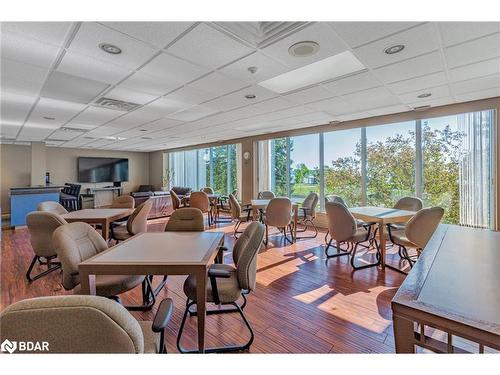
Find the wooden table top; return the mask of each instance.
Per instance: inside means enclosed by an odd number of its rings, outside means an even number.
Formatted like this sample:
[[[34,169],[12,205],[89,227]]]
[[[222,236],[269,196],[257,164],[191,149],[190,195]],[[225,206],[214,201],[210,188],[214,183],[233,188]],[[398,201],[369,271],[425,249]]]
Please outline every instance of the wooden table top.
[[[101,219],[112,218],[118,216],[124,216],[129,215],[135,210],[124,208],[126,209],[120,208],[115,209],[109,208],[98,208],[94,209],[85,209],[74,211],[69,212],[65,214],[61,215],[64,219],[80,220],[91,219]]]
[[[132,265],[207,265],[215,251],[217,251],[224,236],[224,232],[150,232],[139,234],[104,251],[81,263],[81,265],[121,265],[125,266]]]
[[[438,228],[425,248],[421,256],[399,289],[393,300],[393,309],[401,306],[442,318],[459,322],[474,328],[500,335],[500,232],[441,224]]]
[[[269,204],[270,200],[271,199],[252,199],[251,201],[251,205],[256,208],[264,208]],[[299,203],[295,202],[292,202],[292,206],[297,207],[298,207]]]
[[[416,211],[411,211],[392,208],[377,207],[369,206],[363,206],[361,207],[355,207],[349,208],[350,212],[357,218],[370,221],[382,221],[387,222],[406,221],[415,215]]]

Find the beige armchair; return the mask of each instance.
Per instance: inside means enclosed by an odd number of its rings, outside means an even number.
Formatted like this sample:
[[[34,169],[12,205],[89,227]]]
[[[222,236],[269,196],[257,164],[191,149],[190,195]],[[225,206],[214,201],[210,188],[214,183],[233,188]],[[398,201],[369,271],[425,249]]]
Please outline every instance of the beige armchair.
[[[270,200],[266,208],[265,214],[263,216],[263,221],[265,225],[266,233],[264,242],[267,246],[268,242],[268,236],[269,226],[273,226],[278,228],[283,234],[284,242],[288,241],[289,243],[293,243],[292,214],[292,204],[290,199],[285,197],[278,197]],[[290,240],[287,236],[287,228],[288,228],[292,237]]]
[[[131,209],[135,208],[135,201],[133,197],[129,195],[122,195],[113,200],[113,201],[109,208],[126,208]]]
[[[246,350],[250,348],[254,338],[253,330],[243,311],[246,305],[246,295],[255,289],[256,283],[257,254],[261,247],[264,234],[264,226],[257,222],[252,222],[235,243],[233,250],[233,256],[234,266],[226,264],[216,264],[211,266],[208,271],[209,281],[207,285],[207,302],[217,305],[233,305],[232,309],[222,309],[208,310],[206,314],[220,314],[238,312],[250,333],[250,338],[244,345],[209,348],[205,352],[225,352]],[[177,347],[181,353],[190,352],[181,346],[181,339],[188,313],[197,314],[190,311],[190,307],[197,303],[196,282],[195,276],[189,276],[184,283],[184,292],[187,297],[186,307],[177,338]],[[236,301],[242,296],[244,301],[241,307]]]
[[[209,227],[212,223],[212,212],[208,195],[204,192],[192,192],[189,198],[189,207],[199,209],[203,214],[207,213],[208,223]]]
[[[238,238],[236,234],[241,234],[242,232],[238,230],[240,226],[243,222],[249,222],[251,218],[252,208],[248,205],[243,209],[238,201],[234,195],[230,193],[229,198],[229,204],[231,208],[231,220],[236,221],[233,233],[234,237]]]
[[[126,223],[127,224],[112,224],[111,229],[111,238],[115,239],[117,242],[125,240],[139,233],[146,232],[147,230],[147,218],[152,207],[152,200],[147,200],[135,208],[134,212],[130,215]]]
[[[317,237],[318,230],[313,221],[316,217],[316,209],[319,198],[317,193],[311,192],[304,200],[299,210],[302,212],[302,217],[298,224],[302,225],[304,228],[300,230],[297,230],[297,232],[306,232],[310,224],[313,228],[316,233],[312,236],[304,236],[299,238],[313,238]]]
[[[377,243],[375,241],[376,251],[376,256],[377,262],[360,266],[356,266],[355,261],[355,257],[358,245],[370,239],[371,230],[371,226],[367,229],[358,226],[354,217],[344,204],[336,202],[328,202],[326,205],[326,210],[328,221],[328,227],[331,238],[325,249],[325,253],[328,258],[337,257],[347,255],[351,255],[351,266],[356,270],[380,265],[380,251]],[[329,255],[328,250],[334,239],[336,242],[337,253]],[[342,243],[352,244],[352,248],[345,250],[340,247]]]
[[[61,262],[63,272],[62,283],[63,287],[67,290],[73,290],[73,294],[80,294],[80,289],[79,264],[89,258],[107,249],[108,245],[99,233],[87,223],[79,222],[75,222],[58,227],[54,232],[53,237],[53,241],[58,257]],[[144,310],[149,309],[154,305],[155,299],[151,285],[150,280],[141,275],[98,275],[96,278],[96,294],[102,296],[115,299],[120,302],[118,295],[133,289],[142,283],[143,305],[137,306],[130,306],[129,309],[140,309]]]
[[[214,192],[213,188],[209,187],[204,187],[200,189],[200,191],[210,195],[210,194],[214,194]]]
[[[114,301],[98,296],[70,296],[41,297],[23,300],[6,307],[0,314],[0,322],[1,342],[5,339],[16,341],[47,342],[49,352],[34,351],[29,354],[67,353],[166,353],[166,348],[164,342],[165,331],[173,311],[173,304],[171,299],[166,299],[161,302],[153,322],[147,321],[138,321],[122,306]]]
[[[440,222],[444,214],[444,209],[440,207],[433,207],[419,210],[406,224],[404,229],[395,230],[389,226],[389,237],[392,242],[399,247],[399,254],[403,259],[407,260],[411,268],[430,239]],[[415,248],[417,253],[416,256],[410,256],[408,252],[408,248]]]
[[[170,190],[170,194],[171,196],[173,209],[174,211],[180,208],[181,206],[181,201],[179,197],[174,190]]]
[[[262,191],[258,193],[258,199],[271,199],[275,198],[275,196],[274,192],[270,191]]]
[[[198,208],[189,208],[184,208],[176,210],[170,217],[165,227],[165,231],[205,231],[204,218],[202,213]]]
[[[417,197],[403,197],[397,201],[393,208],[404,210],[415,211],[420,211],[423,207],[423,203],[421,199]],[[387,224],[394,230],[404,230],[406,223],[395,223],[393,224]]]
[[[68,211],[59,203],[55,201],[46,201],[38,204],[37,209],[39,211],[52,212],[61,215],[68,213]]]
[[[54,212],[46,211],[35,211],[30,213],[26,217],[26,222],[30,235],[30,241],[34,254],[35,254],[26,274],[27,280],[31,282],[40,278],[61,267],[60,262],[54,263],[51,262],[58,256],[52,240],[52,236],[55,229],[68,223],[63,218]],[[31,276],[31,273],[37,261],[41,265],[46,264],[47,270],[38,274],[35,276]]]

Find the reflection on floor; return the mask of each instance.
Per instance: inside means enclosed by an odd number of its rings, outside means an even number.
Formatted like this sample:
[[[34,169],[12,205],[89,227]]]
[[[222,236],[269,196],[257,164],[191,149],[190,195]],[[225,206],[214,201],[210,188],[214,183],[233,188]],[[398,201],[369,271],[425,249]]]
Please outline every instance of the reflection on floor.
[[[292,245],[283,243],[282,236],[274,230],[267,247],[263,247],[258,257],[257,289],[250,295],[245,312],[254,329],[255,340],[249,352],[278,353],[347,353],[394,352],[390,302],[405,276],[390,270],[382,271],[378,268],[370,268],[353,272],[347,257],[326,259],[324,252],[324,233],[320,233],[316,239],[303,239]],[[62,287],[59,273],[55,272],[30,284],[26,280],[24,275],[32,258],[28,229],[2,231],[1,298],[1,309],[16,301],[30,297],[69,294]],[[207,346],[244,342],[246,331],[237,314],[207,316]],[[185,277],[168,277],[167,289],[160,294],[159,298],[170,297],[175,301],[175,312],[167,333],[167,347],[170,353],[177,352],[175,341],[185,303],[182,287]],[[196,317],[191,317],[185,329],[183,343],[185,347],[196,347]],[[226,232],[225,244],[231,249],[234,242],[231,225],[221,224],[209,230]],[[121,296],[125,304],[141,304],[140,287]],[[150,221],[148,231],[163,231],[166,219]],[[150,312],[132,312],[138,320],[151,320],[156,310],[157,305]],[[388,261],[397,263],[399,258],[395,249],[389,249]],[[360,252],[360,257],[372,262],[373,251]],[[231,252],[226,255],[225,262],[231,263]],[[161,277],[155,277],[157,283]]]

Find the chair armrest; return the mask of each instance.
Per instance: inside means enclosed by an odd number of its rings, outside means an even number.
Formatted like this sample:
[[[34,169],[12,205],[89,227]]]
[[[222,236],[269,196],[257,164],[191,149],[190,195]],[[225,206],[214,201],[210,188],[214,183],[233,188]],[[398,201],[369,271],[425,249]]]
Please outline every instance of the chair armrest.
[[[162,300],[159,306],[153,321],[152,327],[152,331],[158,333],[163,331],[167,326],[171,318],[173,311],[173,300],[169,298],[165,298],[167,299]]]
[[[219,269],[209,268],[208,272],[208,276],[211,278],[230,278],[231,276],[231,272],[227,270]]]

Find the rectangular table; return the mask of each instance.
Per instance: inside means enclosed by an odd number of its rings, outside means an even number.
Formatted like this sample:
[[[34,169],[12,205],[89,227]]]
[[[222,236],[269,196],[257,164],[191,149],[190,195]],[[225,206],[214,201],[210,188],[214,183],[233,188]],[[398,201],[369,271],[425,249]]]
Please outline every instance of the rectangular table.
[[[378,224],[378,231],[380,242],[379,240],[381,255],[381,268],[385,269],[386,266],[390,268],[396,268],[386,265],[386,244],[385,225],[393,223],[405,223],[414,216],[416,212],[391,208],[364,206],[362,207],[353,207],[349,209],[353,216],[358,219],[368,222],[374,222]]]
[[[252,199],[251,202],[253,213],[255,218],[257,210],[265,210],[270,201],[270,199]],[[297,238],[297,232],[298,216],[299,204],[297,203],[292,202],[293,216],[293,222],[292,241],[295,242]]]
[[[134,210],[132,209],[117,209],[105,208],[101,209],[100,208],[96,209],[85,209],[69,212],[65,214],[61,215],[67,222],[85,222],[91,224],[100,224],[102,227],[102,235],[106,242],[109,238],[109,229],[110,223],[115,221],[126,217],[131,215]]]
[[[198,350],[203,353],[205,346],[204,338],[206,311],[206,300],[207,296],[206,285],[208,274],[208,268],[212,264],[224,242],[224,232],[150,232],[139,234],[106,250],[83,262],[79,266],[82,293],[95,295],[96,291],[95,282],[95,275],[195,275],[197,284],[197,302],[203,301],[197,304],[198,334]]]
[[[455,347],[453,337],[461,337],[478,344],[478,352],[484,352],[484,346],[500,351],[500,233],[482,229],[477,229],[448,225],[440,225],[433,235],[414,266],[399,289],[392,301],[396,353],[414,353],[417,346],[437,352],[463,352],[464,348]],[[425,326],[434,328],[446,333],[448,337],[446,343],[433,337],[425,330]]]

